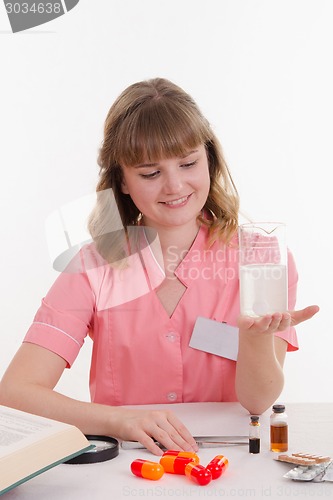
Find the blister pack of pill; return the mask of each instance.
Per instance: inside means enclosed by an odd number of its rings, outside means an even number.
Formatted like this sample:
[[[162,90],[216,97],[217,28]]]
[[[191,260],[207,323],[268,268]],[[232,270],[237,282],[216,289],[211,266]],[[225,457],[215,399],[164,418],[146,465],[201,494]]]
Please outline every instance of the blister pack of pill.
[[[287,472],[283,477],[300,481],[322,481],[326,470],[333,462],[330,456],[323,456],[305,453],[294,453],[290,455],[279,455],[277,460],[289,463],[296,465],[297,466]]]
[[[333,482],[333,460],[332,460],[324,472],[322,479],[324,481],[326,481]]]

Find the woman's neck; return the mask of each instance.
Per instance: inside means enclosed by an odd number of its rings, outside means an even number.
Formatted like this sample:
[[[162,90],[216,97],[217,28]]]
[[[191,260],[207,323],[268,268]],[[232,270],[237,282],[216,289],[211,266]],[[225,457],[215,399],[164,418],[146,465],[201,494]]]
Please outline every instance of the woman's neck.
[[[149,241],[156,239],[156,234],[158,235],[159,243],[163,252],[163,253],[167,252],[169,247],[176,247],[181,251],[188,250],[191,246],[198,232],[201,223],[196,222],[190,224],[186,226],[178,226],[158,227],[158,228],[147,226],[143,223],[145,227],[145,231]]]
[[[184,226],[180,226],[161,228],[157,231],[155,228],[149,227],[144,228],[147,239],[156,258],[164,268],[167,275],[171,273],[166,271],[174,270],[179,264],[181,262],[192,245],[198,232],[200,225],[196,224],[191,227],[184,228]]]

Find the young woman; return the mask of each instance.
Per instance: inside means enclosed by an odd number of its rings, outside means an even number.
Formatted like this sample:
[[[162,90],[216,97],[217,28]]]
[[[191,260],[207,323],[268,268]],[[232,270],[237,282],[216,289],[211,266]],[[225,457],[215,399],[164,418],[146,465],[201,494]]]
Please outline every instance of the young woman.
[[[253,414],[262,413],[278,398],[283,386],[283,364],[286,351],[297,349],[295,325],[312,317],[319,310],[316,305],[294,312],[297,274],[293,260],[289,253],[289,310],[257,318],[240,317],[239,309],[238,251],[237,247],[238,195],[223,157],[220,145],[210,126],[191,97],[170,81],[159,78],[134,84],[127,88],[112,105],[105,122],[104,138],[99,157],[100,173],[97,203],[88,225],[94,242],[83,247],[65,271],[61,273],[43,301],[22,344],[3,377],[0,388],[0,403],[77,425],[84,433],[108,435],[127,440],[138,440],[154,454],[162,454],[154,439],[170,449],[196,450],[196,444],[189,432],[172,412],[128,409],[125,405],[199,401],[238,401]],[[191,348],[189,343],[198,316],[239,327],[238,357],[236,361]],[[88,333],[94,341],[90,377],[91,403],[78,401],[57,393],[54,389],[65,368],[71,367]]]

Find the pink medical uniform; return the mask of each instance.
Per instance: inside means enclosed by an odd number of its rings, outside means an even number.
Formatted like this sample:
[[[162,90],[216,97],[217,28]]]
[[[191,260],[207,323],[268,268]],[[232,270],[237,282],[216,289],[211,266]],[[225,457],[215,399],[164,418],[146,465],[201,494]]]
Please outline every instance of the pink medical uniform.
[[[235,361],[189,347],[190,338],[198,315],[236,326],[239,309],[238,250],[235,244],[225,245],[217,241],[208,249],[208,229],[202,225],[191,248],[174,272],[186,289],[171,317],[167,314],[156,293],[156,289],[164,278],[164,273],[145,238],[144,228],[140,228],[142,244],[139,251],[129,256],[125,267],[121,268],[109,265],[98,253],[93,243],[82,248],[77,257],[75,265],[60,274],[44,299],[24,340],[41,346],[57,354],[66,360],[69,368],[73,363],[88,334],[92,339],[93,345],[90,378],[91,401],[111,405],[154,404],[176,402],[238,401],[235,391]],[[289,309],[294,309],[298,276],[293,258],[289,252],[288,267]],[[275,334],[288,342],[288,350],[296,350],[298,346],[294,328]]]

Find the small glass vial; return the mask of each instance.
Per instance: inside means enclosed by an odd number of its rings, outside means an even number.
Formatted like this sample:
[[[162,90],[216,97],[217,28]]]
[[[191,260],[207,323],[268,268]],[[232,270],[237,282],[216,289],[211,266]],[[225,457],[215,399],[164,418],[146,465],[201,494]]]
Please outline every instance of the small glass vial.
[[[273,412],[270,417],[270,439],[271,451],[276,452],[284,452],[288,450],[288,424],[287,415],[285,412],[285,406],[281,404],[276,404],[272,406]]]
[[[254,454],[256,454],[260,452],[260,429],[259,416],[252,416],[250,417],[249,432],[249,453]]]

